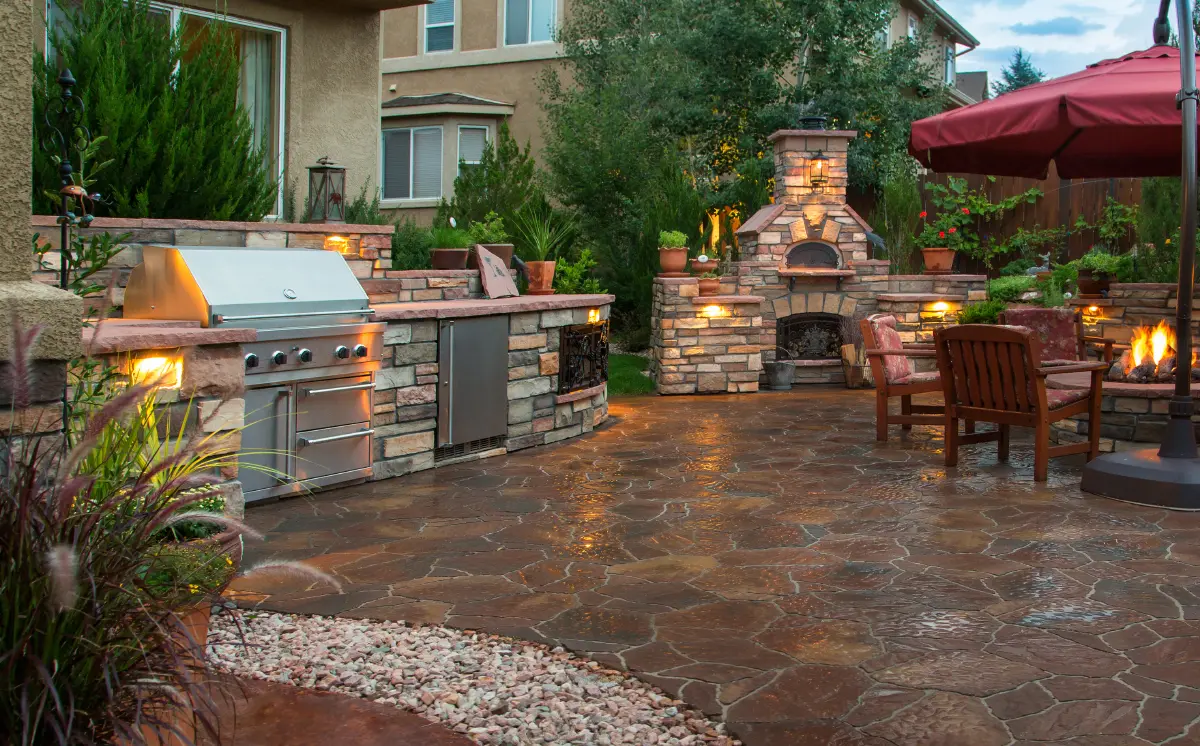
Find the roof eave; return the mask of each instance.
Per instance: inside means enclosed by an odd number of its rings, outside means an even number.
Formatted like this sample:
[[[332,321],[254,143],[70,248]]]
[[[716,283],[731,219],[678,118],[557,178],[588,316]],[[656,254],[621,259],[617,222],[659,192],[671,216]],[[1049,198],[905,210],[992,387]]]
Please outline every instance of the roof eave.
[[[941,24],[951,31],[954,36],[952,40],[971,49],[977,48],[980,44],[979,40],[975,37],[959,22],[951,15],[939,6],[936,0],[914,0],[914,2],[928,12],[933,14]]]

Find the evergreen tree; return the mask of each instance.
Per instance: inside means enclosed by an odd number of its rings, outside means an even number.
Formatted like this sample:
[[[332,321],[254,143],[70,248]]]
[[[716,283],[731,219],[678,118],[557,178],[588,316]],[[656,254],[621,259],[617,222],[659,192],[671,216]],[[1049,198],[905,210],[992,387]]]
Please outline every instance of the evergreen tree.
[[[57,211],[47,191],[56,192],[59,183],[52,153],[42,148],[49,140],[45,112],[46,102],[60,93],[56,82],[60,67],[70,69],[78,82],[76,93],[86,106],[83,124],[98,144],[95,160],[112,163],[98,174],[92,190],[102,195],[96,212],[119,217],[184,218],[214,220],[258,220],[274,206],[278,185],[255,144],[250,119],[237,103],[240,66],[232,30],[223,21],[210,21],[189,35],[169,28],[160,13],[152,13],[147,0],[82,0],[68,15],[67,23],[55,26],[50,34],[58,65],[35,58],[34,208],[41,213]]]
[[[992,87],[994,95],[1000,95],[1030,85],[1041,82],[1046,78],[1045,73],[1033,65],[1028,55],[1022,49],[1016,48],[1008,64],[1001,74],[1001,80],[994,82]]]
[[[500,122],[495,140],[486,143],[479,164],[462,167],[454,183],[454,196],[448,204],[444,200],[439,207],[436,223],[444,225],[451,216],[463,228],[473,222],[481,222],[489,212],[496,212],[504,221],[506,226],[514,226],[514,215],[530,200],[543,204],[545,199],[538,181],[536,166],[529,143],[522,149],[512,136],[507,122]]]

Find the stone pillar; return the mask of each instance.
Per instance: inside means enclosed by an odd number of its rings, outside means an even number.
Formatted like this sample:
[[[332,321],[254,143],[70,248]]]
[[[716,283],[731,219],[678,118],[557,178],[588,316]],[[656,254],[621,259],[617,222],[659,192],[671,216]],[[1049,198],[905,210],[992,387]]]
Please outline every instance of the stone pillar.
[[[32,65],[34,7],[31,0],[13,0],[0,3],[0,67],[6,73],[0,77],[0,152],[5,154],[4,164],[0,168],[0,323],[5,327],[0,333],[0,407],[10,402],[12,345],[9,329],[13,316],[23,327],[40,326],[43,331],[34,349],[34,394],[37,401],[50,402],[61,396],[66,362],[79,354],[82,300],[72,294],[32,281],[34,265],[31,244]]]
[[[779,130],[768,137],[775,147],[775,202],[802,205],[842,205],[846,203],[847,180],[847,153],[849,141],[857,136],[857,131],[833,130]],[[827,158],[829,182],[820,192],[813,192],[809,179],[809,168],[813,157],[819,153]]]

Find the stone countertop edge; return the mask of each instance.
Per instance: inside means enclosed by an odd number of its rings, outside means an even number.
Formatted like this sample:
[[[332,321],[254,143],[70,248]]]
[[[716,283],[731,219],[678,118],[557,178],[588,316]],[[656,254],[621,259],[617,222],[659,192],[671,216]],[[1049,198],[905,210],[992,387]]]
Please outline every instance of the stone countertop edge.
[[[245,328],[205,328],[175,325],[177,322],[165,322],[161,325],[105,324],[98,329],[85,328],[81,331],[84,350],[90,354],[107,354],[159,349],[245,343],[257,340],[257,330]]]
[[[608,294],[589,294],[582,295],[520,296],[511,298],[491,299],[476,299],[391,303],[375,305],[374,321],[394,321],[424,319],[459,318],[605,306],[613,303],[615,296]]]

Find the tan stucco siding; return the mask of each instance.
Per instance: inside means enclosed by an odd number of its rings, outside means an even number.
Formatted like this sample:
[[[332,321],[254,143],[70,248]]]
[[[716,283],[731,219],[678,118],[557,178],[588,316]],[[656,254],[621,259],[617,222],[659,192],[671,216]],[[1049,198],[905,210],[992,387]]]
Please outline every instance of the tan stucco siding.
[[[383,57],[388,58],[395,58],[416,56],[419,52],[419,36],[417,30],[418,9],[414,7],[384,11],[382,15]]]
[[[460,0],[462,24],[461,37],[461,49],[466,51],[496,48],[499,42],[500,4],[495,0]]]

